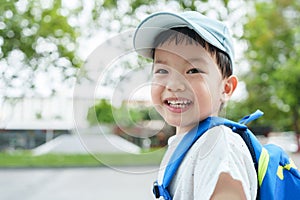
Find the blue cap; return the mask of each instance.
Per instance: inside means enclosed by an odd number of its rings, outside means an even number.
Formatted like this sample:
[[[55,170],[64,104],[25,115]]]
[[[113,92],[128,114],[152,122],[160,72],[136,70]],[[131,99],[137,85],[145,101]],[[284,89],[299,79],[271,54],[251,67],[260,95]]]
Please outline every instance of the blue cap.
[[[206,41],[224,52],[228,54],[233,66],[234,60],[234,49],[233,45],[232,38],[226,25],[223,23],[217,20],[209,18],[196,11],[188,11],[181,13],[161,12],[155,13],[149,16],[140,23],[135,32],[133,40],[135,50],[141,55],[148,58],[152,58],[151,52],[156,36],[166,29],[177,27],[187,27],[194,30],[197,33]]]

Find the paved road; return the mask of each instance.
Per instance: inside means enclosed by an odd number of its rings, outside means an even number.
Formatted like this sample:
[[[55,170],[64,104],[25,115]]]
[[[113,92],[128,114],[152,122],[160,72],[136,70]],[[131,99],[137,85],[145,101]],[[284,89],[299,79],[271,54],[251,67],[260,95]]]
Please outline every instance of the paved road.
[[[290,156],[293,160],[298,168],[299,170],[300,168],[300,153],[293,153],[295,154],[291,154]]]
[[[140,167],[120,168],[123,172],[117,170],[101,167],[103,168],[71,168],[49,169],[4,169],[0,170],[0,199],[3,200],[118,200],[122,199],[127,200],[143,200],[152,199],[151,186],[156,176],[156,167]]]
[[[118,200],[122,199],[127,200],[149,200],[153,199],[152,196],[151,189],[153,180],[155,180],[157,167],[153,166],[154,167],[122,167],[116,170],[116,169],[102,167],[98,168],[79,168],[37,169],[0,169],[0,200]],[[300,154],[292,154],[292,157],[299,168],[300,166]]]

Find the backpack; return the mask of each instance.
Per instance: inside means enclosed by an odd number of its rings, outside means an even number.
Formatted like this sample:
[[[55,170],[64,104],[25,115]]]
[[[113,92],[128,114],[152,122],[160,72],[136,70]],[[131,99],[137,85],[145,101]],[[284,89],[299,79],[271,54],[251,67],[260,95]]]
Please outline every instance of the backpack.
[[[156,180],[153,186],[153,192],[156,198],[162,197],[166,200],[171,200],[172,198],[168,191],[168,187],[181,162],[188,151],[197,139],[209,129],[216,126],[224,125],[232,129],[232,131],[240,135],[248,147],[250,153],[257,173],[258,186],[257,191],[257,199],[265,200],[270,199],[275,200],[300,199],[300,173],[294,163],[284,151],[280,147],[273,144],[261,145],[257,138],[255,136],[248,128],[245,124],[262,116],[263,114],[259,109],[256,112],[243,118],[238,123],[221,117],[209,117],[201,122],[198,127],[195,128],[185,135],[175,150],[170,159],[164,173],[162,184],[160,186]]]

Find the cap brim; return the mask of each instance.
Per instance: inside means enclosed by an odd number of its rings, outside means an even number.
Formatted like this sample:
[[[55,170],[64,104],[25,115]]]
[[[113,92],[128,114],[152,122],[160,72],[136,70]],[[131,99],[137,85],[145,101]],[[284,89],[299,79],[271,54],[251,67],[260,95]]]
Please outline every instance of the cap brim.
[[[156,14],[151,15],[143,21],[141,23],[138,27],[135,33],[133,40],[135,50],[141,55],[148,58],[152,58],[152,54],[151,52],[153,48],[154,41],[157,35],[162,32],[173,27],[188,27],[192,29],[198,33],[202,38],[211,44],[223,51],[226,51],[222,45],[217,45],[221,42],[214,37],[212,33],[208,32],[205,28],[203,28],[199,25],[192,22],[179,14],[177,14],[166,12],[161,12]]]

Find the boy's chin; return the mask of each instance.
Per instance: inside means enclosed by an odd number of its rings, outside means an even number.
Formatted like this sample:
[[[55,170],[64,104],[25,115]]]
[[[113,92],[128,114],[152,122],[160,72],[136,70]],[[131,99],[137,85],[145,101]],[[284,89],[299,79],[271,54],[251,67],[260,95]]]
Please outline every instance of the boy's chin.
[[[171,126],[176,127],[176,128],[181,126],[182,124],[182,123],[170,120],[166,119],[164,119],[167,124]]]

